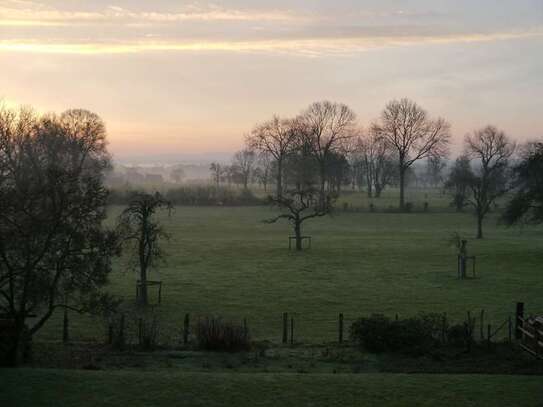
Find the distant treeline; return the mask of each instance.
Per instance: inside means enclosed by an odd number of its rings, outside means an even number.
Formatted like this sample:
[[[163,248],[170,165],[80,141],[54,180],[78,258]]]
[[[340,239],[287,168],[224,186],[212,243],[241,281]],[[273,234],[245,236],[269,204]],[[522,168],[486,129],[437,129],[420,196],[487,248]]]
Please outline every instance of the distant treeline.
[[[208,185],[188,185],[174,188],[167,190],[164,194],[165,198],[174,205],[185,206],[248,206],[261,205],[265,204],[265,200],[256,196],[249,189],[237,189],[226,187],[219,187]],[[110,189],[108,204],[117,205],[125,205],[129,203],[132,195],[136,191],[129,189]]]

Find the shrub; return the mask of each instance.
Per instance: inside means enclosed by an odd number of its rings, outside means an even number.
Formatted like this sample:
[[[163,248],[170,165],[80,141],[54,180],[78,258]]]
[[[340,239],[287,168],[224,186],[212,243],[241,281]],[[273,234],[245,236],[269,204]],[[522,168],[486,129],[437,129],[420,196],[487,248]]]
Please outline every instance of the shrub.
[[[212,317],[199,321],[196,331],[197,341],[197,345],[199,349],[215,351],[235,352],[250,349],[250,337],[247,327],[232,322],[224,321],[218,317]]]
[[[159,329],[159,323],[156,317],[154,317],[150,320],[142,319],[139,320],[139,345],[145,350],[152,350],[156,349],[158,345]]]
[[[427,353],[440,344],[443,334],[446,330],[445,322],[441,314],[421,314],[420,316],[399,320],[392,320],[382,315],[375,314],[368,318],[361,318],[354,322],[351,328],[351,339],[356,342],[362,347],[372,352],[400,352],[412,354],[420,354]]]

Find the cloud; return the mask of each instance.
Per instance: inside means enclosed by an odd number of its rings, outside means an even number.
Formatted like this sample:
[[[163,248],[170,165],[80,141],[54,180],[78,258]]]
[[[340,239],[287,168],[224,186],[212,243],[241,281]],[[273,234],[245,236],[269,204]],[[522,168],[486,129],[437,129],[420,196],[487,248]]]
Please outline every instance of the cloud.
[[[543,29],[534,29],[525,31],[482,33],[452,34],[444,35],[412,35],[378,36],[308,38],[298,39],[281,39],[237,41],[194,40],[176,41],[155,41],[147,39],[140,41],[112,42],[65,42],[14,40],[6,40],[0,41],[0,51],[64,54],[81,54],[85,55],[108,54],[129,54],[151,52],[227,52],[252,53],[292,54],[310,56],[335,55],[349,55],[379,48],[423,45],[484,42],[512,40],[543,37]]]
[[[93,24],[108,23],[112,24],[157,23],[174,23],[190,21],[219,21],[246,22],[279,21],[285,22],[306,20],[308,18],[286,10],[265,10],[261,11],[237,9],[228,9],[212,5],[206,7],[186,6],[181,11],[173,12],[149,11],[135,11],[115,6],[109,6],[99,11],[67,11],[48,7],[38,3],[23,1],[12,1],[0,7],[0,26],[63,26],[83,24]]]

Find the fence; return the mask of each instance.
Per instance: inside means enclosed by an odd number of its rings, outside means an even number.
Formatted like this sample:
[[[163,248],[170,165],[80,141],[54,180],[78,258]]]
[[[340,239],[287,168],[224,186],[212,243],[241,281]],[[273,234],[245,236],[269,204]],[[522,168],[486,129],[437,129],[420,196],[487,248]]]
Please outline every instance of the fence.
[[[543,317],[533,317],[523,318],[522,316],[518,316],[518,324],[517,328],[521,337],[520,340],[520,347],[537,358],[543,359]]]

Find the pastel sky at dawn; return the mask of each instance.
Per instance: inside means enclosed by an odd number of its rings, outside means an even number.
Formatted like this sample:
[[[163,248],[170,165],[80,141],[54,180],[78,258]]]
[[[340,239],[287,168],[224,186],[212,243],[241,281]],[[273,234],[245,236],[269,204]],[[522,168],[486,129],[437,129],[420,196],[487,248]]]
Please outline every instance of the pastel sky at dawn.
[[[525,140],[543,136],[543,0],[332,0],[260,0],[198,1],[140,0],[50,1],[0,0],[0,96],[6,105],[30,104],[40,111],[59,111],[78,106],[97,112],[107,122],[111,151],[118,157],[145,155],[230,152],[240,148],[244,136],[255,124],[274,115],[294,116],[313,101],[327,99],[351,105],[361,125],[366,127],[390,99],[408,97],[418,102],[433,116],[442,116],[451,122],[458,150],[464,134],[487,124],[495,124],[516,139]]]

